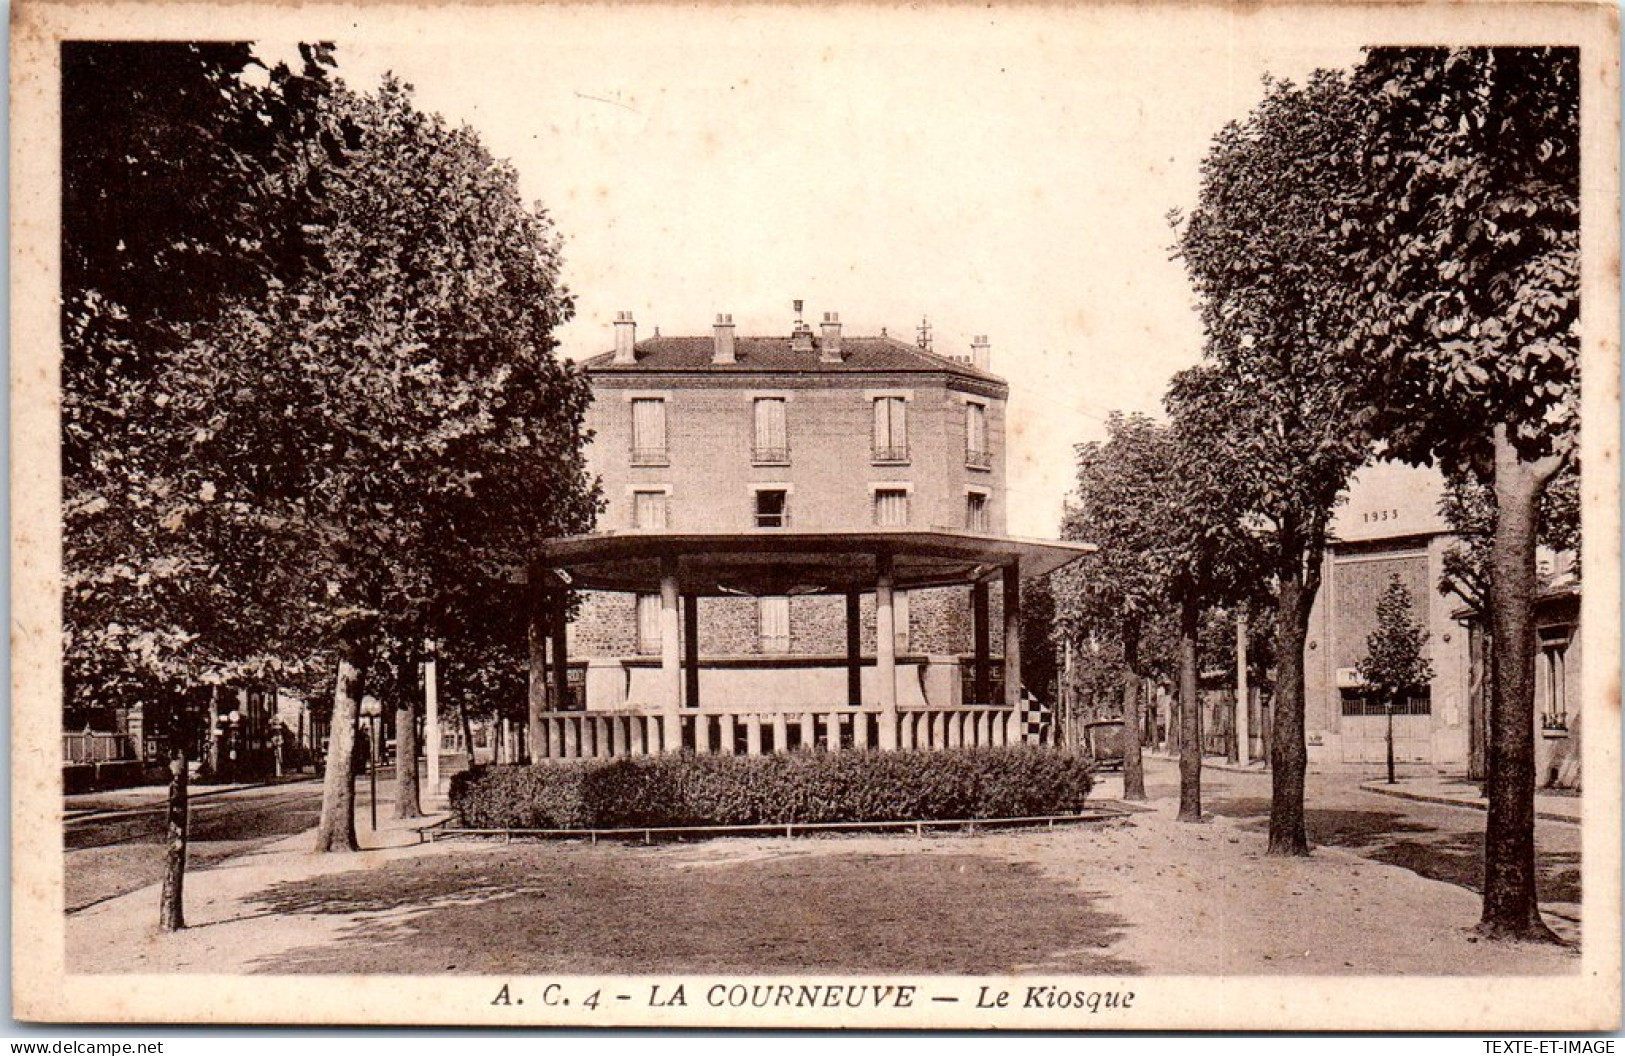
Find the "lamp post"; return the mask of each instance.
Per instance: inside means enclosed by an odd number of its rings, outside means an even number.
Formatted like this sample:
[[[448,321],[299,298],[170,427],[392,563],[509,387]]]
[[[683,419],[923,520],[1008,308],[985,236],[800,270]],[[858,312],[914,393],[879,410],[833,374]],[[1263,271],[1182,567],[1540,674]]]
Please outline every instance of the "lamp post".
[[[374,697],[368,696],[363,699],[360,711],[368,721],[369,729],[368,763],[370,798],[370,826],[375,832],[377,828],[377,782],[379,731],[382,709],[381,703]]]
[[[1386,702],[1386,752],[1387,784],[1395,784],[1394,735],[1393,721],[1394,715],[1394,701],[1391,695]]]
[[[228,748],[228,759],[231,779],[236,780],[239,776],[238,750],[242,739],[241,726],[243,718],[242,712],[234,708],[226,717],[228,724],[227,742]]]

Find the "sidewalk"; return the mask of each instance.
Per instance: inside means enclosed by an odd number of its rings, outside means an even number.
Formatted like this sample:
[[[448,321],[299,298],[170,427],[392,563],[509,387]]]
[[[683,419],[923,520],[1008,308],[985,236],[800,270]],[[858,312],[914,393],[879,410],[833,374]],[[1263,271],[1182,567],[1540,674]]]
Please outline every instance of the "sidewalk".
[[[1399,798],[1443,805],[1464,807],[1481,811],[1487,810],[1487,800],[1483,797],[1479,783],[1458,775],[1441,775],[1433,778],[1404,777],[1391,785],[1380,779],[1360,783],[1361,790]],[[1581,823],[1582,796],[1562,794],[1550,789],[1537,789],[1535,793],[1536,817],[1542,820],[1574,824]]]
[[[1360,790],[1413,801],[1485,811],[1488,806],[1479,782],[1469,780],[1464,775],[1441,772],[1434,768],[1415,764],[1402,764],[1398,769],[1396,784],[1390,785],[1381,776],[1359,783]],[[1582,796],[1561,791],[1537,788],[1535,794],[1536,816],[1542,820],[1573,824],[1581,823]],[[1222,756],[1206,756],[1203,760],[1203,770],[1261,775],[1270,772],[1261,760],[1245,764],[1227,762]],[[1356,773],[1372,771],[1374,764],[1310,764],[1309,773],[1336,771]],[[1178,755],[1147,751],[1146,758],[1177,763]]]
[[[67,794],[63,797],[65,817],[73,818],[111,812],[156,808],[167,805],[168,787],[165,783],[94,792]],[[188,799],[192,800],[229,793],[280,785],[320,781],[320,774],[299,773],[255,782],[212,784],[188,783]]]

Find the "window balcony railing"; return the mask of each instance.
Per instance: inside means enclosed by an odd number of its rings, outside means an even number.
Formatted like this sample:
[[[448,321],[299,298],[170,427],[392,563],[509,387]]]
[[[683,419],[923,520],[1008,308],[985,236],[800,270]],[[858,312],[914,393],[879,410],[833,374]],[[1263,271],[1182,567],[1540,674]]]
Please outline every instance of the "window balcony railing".
[[[668,449],[663,448],[633,448],[631,455],[631,461],[633,466],[669,466],[669,458]]]
[[[876,445],[873,449],[873,461],[877,463],[905,463],[909,461],[909,450],[907,446],[886,446]]]
[[[790,455],[788,447],[765,447],[757,446],[752,448],[752,461],[756,464],[772,464],[781,465],[790,463]]]
[[[966,466],[971,469],[984,470],[990,470],[992,466],[991,453],[985,450],[966,449]]]

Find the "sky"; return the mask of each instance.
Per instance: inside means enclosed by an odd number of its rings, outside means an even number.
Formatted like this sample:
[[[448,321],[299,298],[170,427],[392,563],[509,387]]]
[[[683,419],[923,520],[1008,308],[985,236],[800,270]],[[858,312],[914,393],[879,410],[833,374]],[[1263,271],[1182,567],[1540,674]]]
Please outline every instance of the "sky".
[[[546,207],[563,238],[564,278],[576,298],[577,316],[559,332],[565,355],[577,359],[611,348],[614,312],[634,311],[640,334],[707,334],[716,312],[731,312],[742,334],[789,334],[797,298],[812,322],[835,310],[849,334],[889,333],[908,341],[928,317],[936,352],[967,355],[973,334],[990,335],[993,368],[1010,382],[1007,430],[1011,533],[1053,538],[1073,475],[1072,445],[1102,436],[1111,409],[1157,413],[1168,376],[1199,359],[1202,336],[1186,274],[1170,254],[1169,211],[1195,205],[1201,159],[1225,122],[1243,118],[1262,96],[1262,77],[1301,79],[1318,66],[1352,67],[1376,33],[1361,10],[1324,12],[1111,6],[1094,8],[797,7],[468,9],[401,22],[357,21],[337,37],[341,77],[365,90],[389,70],[415,87],[420,107],[476,129],[489,150],[516,165],[524,195]]]

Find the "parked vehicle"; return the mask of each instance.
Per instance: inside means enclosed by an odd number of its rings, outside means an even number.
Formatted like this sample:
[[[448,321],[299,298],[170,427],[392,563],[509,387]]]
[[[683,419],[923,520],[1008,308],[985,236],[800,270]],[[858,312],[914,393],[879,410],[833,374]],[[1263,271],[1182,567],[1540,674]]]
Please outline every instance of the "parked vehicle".
[[[1087,723],[1084,728],[1085,746],[1096,768],[1102,770],[1122,770],[1124,757],[1124,723],[1119,720],[1104,720]]]

